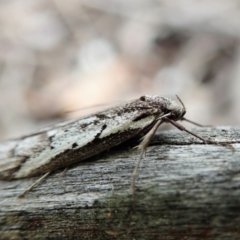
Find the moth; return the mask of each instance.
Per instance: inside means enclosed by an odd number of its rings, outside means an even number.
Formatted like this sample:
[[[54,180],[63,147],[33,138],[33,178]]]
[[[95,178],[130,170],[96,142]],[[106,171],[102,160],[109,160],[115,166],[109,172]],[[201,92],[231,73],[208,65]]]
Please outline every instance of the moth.
[[[129,102],[88,116],[74,121],[63,123],[42,131],[17,139],[5,142],[0,145],[0,179],[7,180],[26,178],[45,174],[44,176],[21,195],[23,195],[41,181],[52,172],[60,168],[65,168],[77,162],[82,161],[90,157],[98,154],[135,137],[144,137],[137,147],[141,152],[139,160],[133,172],[132,189],[134,190],[136,176],[139,165],[149,143],[159,126],[163,123],[170,123],[179,129],[192,135],[206,143],[225,145],[211,140],[207,140],[191,132],[178,123],[176,121],[183,120],[191,122],[184,117],[186,110],[185,106],[177,95],[178,102],[162,96],[150,96],[146,95]]]

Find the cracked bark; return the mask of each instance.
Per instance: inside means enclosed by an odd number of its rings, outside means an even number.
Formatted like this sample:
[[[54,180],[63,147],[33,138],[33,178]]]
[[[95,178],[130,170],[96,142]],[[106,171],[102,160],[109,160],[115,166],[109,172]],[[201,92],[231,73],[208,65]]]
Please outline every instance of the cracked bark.
[[[133,208],[130,189],[131,175],[140,153],[126,146],[121,146],[94,157],[82,163],[72,166],[65,175],[55,182],[61,171],[53,173],[47,180],[30,192],[22,199],[16,198],[21,192],[38,178],[34,178],[10,181],[1,181],[0,190],[0,231],[1,239],[158,239],[240,239],[240,127],[221,127],[217,128],[208,128],[194,129],[194,132],[205,138],[209,138],[234,144],[235,152],[226,147],[205,144],[186,133],[177,130],[161,132],[155,136],[140,167],[136,184],[136,197]]]

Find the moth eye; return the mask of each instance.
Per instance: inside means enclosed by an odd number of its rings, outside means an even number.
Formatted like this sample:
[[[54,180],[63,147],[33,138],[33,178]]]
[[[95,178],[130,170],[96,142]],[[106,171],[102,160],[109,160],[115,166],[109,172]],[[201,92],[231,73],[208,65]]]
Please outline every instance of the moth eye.
[[[141,101],[145,101],[146,99],[146,97],[145,96],[141,96],[140,99]]]

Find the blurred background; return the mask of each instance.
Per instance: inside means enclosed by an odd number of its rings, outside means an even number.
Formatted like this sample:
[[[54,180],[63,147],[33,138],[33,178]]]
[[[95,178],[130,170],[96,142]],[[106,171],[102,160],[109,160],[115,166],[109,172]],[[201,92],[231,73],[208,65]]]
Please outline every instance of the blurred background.
[[[95,111],[97,104],[103,107],[136,98],[146,94],[162,95],[174,98],[176,93],[180,97],[187,107],[187,118],[203,124],[224,125],[238,125],[240,118],[239,108],[240,102],[240,0],[201,1],[185,0],[172,1],[166,0],[57,0],[0,0],[0,140],[16,137],[30,133],[40,128],[59,121],[63,118],[75,118],[82,114],[86,114],[86,109]]]

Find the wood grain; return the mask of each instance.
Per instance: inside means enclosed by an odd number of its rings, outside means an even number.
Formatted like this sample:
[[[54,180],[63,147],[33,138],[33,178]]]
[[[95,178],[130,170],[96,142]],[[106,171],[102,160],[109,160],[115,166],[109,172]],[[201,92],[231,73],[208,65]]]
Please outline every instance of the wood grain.
[[[204,137],[234,144],[235,152],[226,147],[205,144],[189,135],[178,130],[161,132],[154,138],[140,167],[139,174],[136,184],[136,200],[133,207],[130,188],[132,171],[139,156],[139,152],[125,146],[121,146],[70,168],[65,175],[56,181],[61,171],[52,174],[48,179],[22,199],[16,198],[22,191],[38,178],[34,178],[0,182],[0,233],[1,239],[192,239],[240,239],[240,127],[221,127],[215,128],[194,129],[194,132]]]

